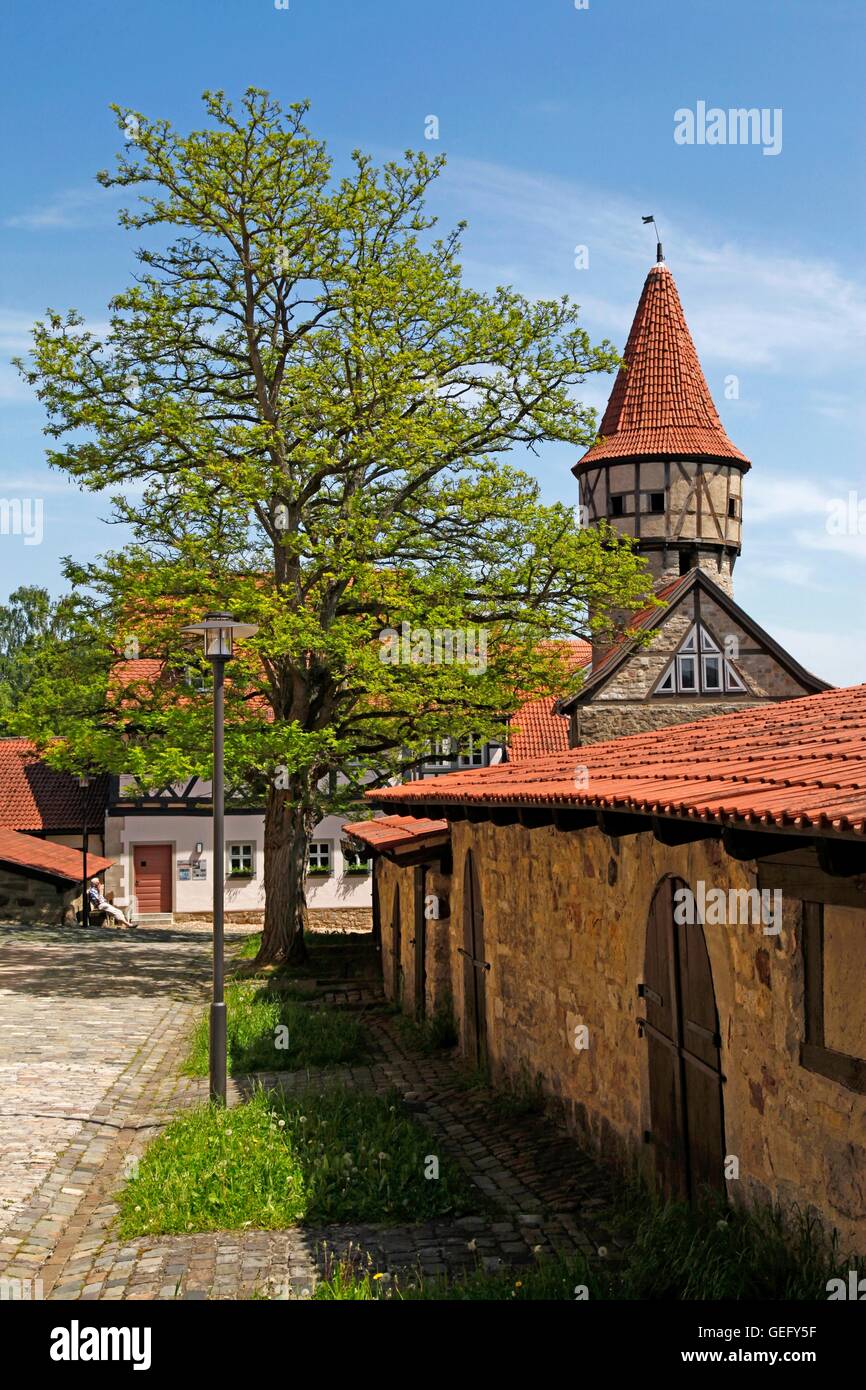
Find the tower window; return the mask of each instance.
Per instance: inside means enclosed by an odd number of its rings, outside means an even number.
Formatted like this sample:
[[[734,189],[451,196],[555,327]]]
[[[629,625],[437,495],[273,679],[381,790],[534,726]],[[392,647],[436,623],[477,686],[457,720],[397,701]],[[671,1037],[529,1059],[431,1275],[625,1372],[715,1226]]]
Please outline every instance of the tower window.
[[[738,514],[737,507],[737,500],[732,497],[728,499],[728,516],[731,518],[736,518]]]
[[[663,492],[652,492],[649,496],[649,509],[651,513],[660,514],[664,512],[665,508],[665,498]]]
[[[622,517],[624,514],[624,495],[613,495],[610,500],[611,506],[611,516],[616,517]]]

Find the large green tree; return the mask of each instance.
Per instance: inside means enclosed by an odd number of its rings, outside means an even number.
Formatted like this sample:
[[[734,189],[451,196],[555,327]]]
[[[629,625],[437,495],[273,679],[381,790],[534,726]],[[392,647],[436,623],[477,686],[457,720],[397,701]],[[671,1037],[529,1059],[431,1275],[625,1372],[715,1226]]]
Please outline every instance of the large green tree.
[[[545,504],[519,457],[552,439],[583,447],[595,436],[595,416],[579,400],[580,383],[618,363],[610,344],[592,345],[569,300],[530,302],[507,287],[485,295],[463,284],[459,230],[438,238],[424,200],[443,163],[414,153],[380,168],[356,152],[341,177],[305,124],[305,106],[282,109],[266,93],[250,89],[238,111],[219,93],[205,95],[208,126],[186,136],[139,113],[116,110],[127,144],[115,171],[98,177],[139,193],[122,225],[148,235],[136,281],[111,302],[109,330],[98,340],[76,313],[50,314],[34,330],[33,355],[22,368],[47,408],[50,460],[92,491],[115,488],[115,517],[131,526],[135,540],[124,551],[66,570],[78,596],[76,631],[53,655],[21,710],[21,723],[58,765],[131,771],[149,786],[208,772],[208,696],[180,679],[191,658],[177,629],[209,607],[225,608],[260,628],[229,669],[227,753],[230,783],[265,800],[265,921],[261,962],[302,955],[307,840],[331,782],[331,808],[354,795],[352,777],[399,775],[435,737],[494,736],[521,699],[567,686],[568,674],[549,638],[612,630],[616,615],[644,601],[648,579],[632,549],[609,532],[581,529],[572,507]],[[161,678],[134,682],[136,667],[115,667],[126,650],[164,662]],[[436,660],[435,630],[453,635],[458,660]],[[477,651],[486,642],[484,660],[460,660],[460,641]]]

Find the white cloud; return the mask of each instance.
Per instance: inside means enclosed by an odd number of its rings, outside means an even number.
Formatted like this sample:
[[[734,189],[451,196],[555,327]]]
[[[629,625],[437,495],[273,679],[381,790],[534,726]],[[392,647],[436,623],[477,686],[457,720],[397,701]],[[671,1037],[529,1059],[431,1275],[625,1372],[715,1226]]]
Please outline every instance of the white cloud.
[[[797,516],[820,517],[823,525],[831,500],[842,491],[842,483],[834,484],[829,480],[823,488],[810,481],[795,477],[775,478],[766,476],[758,471],[751,471],[746,477],[744,484],[744,519],[748,524],[789,519]]]
[[[98,185],[68,189],[57,194],[47,203],[4,219],[3,225],[9,228],[33,230],[74,229],[103,225],[107,221],[113,221],[116,215],[118,191],[104,188]]]
[[[559,297],[564,288],[581,304],[585,317],[621,345],[634,313],[637,291],[654,251],[651,230],[641,227],[640,216],[653,210],[642,203],[548,175],[537,175],[494,164],[458,158],[450,160],[443,180],[443,196],[454,199],[470,222],[465,263],[469,272],[490,282],[513,281],[529,296]],[[670,211],[661,228],[699,353],[704,360],[724,363],[732,373],[748,369],[816,376],[866,360],[866,283],[848,278],[828,260],[800,257],[775,246],[738,244],[710,226],[695,234]],[[473,218],[493,228],[497,238],[484,247],[473,233]],[[589,247],[590,271],[573,268],[574,247],[580,243]],[[505,244],[500,232],[508,228]]]

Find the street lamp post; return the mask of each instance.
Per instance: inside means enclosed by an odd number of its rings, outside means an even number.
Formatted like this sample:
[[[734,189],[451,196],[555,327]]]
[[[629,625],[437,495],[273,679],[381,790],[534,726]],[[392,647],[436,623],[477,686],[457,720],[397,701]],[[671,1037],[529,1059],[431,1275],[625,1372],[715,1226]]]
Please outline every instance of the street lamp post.
[[[255,634],[258,629],[255,625],[237,623],[228,613],[208,613],[202,622],[185,627],[182,632],[203,635],[205,658],[211,663],[213,675],[213,981],[210,1014],[210,1047],[209,1058],[210,1100],[218,1104],[225,1105],[227,1084],[227,1037],[224,992],[224,684],[225,664],[233,655],[233,639]]]
[[[87,791],[91,783],[91,777],[87,774],[81,774],[78,779],[78,783],[81,790],[82,838],[82,881],[83,885],[82,904],[82,927],[89,928],[88,865],[88,840]]]

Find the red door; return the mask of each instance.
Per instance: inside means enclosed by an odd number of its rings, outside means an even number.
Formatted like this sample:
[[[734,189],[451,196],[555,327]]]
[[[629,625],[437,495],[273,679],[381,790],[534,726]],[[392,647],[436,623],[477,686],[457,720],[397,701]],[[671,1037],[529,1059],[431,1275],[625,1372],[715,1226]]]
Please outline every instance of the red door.
[[[172,846],[165,844],[135,846],[133,850],[134,880],[134,892],[137,899],[139,914],[172,912]]]

